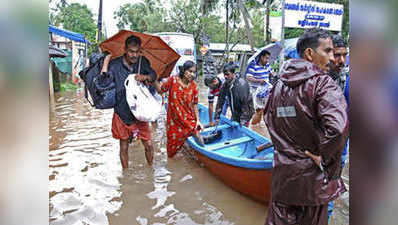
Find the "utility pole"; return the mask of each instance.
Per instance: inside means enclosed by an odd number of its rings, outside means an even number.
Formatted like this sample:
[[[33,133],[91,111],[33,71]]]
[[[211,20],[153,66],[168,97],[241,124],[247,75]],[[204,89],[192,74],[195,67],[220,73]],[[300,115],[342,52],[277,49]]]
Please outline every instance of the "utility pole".
[[[282,0],[282,20],[281,41],[282,49],[281,54],[279,71],[281,71],[284,61],[284,56],[285,40],[285,0]]]
[[[97,27],[98,31],[97,36],[97,43],[100,43],[102,38],[102,10],[103,0],[100,0],[99,6],[98,19]]]
[[[228,37],[229,31],[229,0],[227,0],[226,3],[226,46],[227,60],[229,57],[229,41]]]
[[[268,45],[271,41],[271,36],[269,31],[270,15],[270,4],[271,0],[267,0],[266,3],[266,31],[265,29],[266,35],[266,42]]]

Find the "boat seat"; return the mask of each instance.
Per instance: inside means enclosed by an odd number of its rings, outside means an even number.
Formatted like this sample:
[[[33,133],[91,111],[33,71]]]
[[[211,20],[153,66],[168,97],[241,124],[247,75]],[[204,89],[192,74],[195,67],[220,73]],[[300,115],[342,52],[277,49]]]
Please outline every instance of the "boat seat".
[[[217,130],[220,130],[225,129],[231,127],[229,124],[221,124],[223,125],[219,125],[217,128]],[[203,128],[203,132],[202,130],[201,133],[206,132],[213,130],[214,130],[215,127],[208,127],[204,129]]]
[[[224,141],[210,146],[207,148],[211,151],[214,151],[226,148],[237,145],[254,140],[254,139],[248,136],[245,136],[240,138]]]

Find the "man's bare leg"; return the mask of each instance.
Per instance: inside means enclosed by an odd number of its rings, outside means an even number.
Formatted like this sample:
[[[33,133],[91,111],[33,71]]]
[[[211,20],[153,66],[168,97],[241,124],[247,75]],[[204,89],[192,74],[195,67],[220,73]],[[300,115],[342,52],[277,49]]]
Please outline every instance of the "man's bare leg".
[[[148,165],[150,165],[151,166],[153,162],[154,149],[151,141],[149,140],[142,140],[141,138],[142,143],[144,146],[145,150],[145,154]]]
[[[120,158],[123,170],[124,171],[128,169],[128,147],[129,143],[128,140],[120,140]]]
[[[255,113],[252,118],[251,124],[254,125],[255,125],[261,122],[261,119],[264,111],[261,109],[257,109]]]

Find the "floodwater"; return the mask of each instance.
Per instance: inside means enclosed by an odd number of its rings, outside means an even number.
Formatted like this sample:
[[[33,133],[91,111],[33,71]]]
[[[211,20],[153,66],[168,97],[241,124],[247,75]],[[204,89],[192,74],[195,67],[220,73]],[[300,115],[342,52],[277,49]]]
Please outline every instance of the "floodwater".
[[[256,202],[249,198],[236,192],[217,179],[193,158],[188,150],[184,150],[171,159],[166,157],[165,114],[156,124],[152,124],[152,133],[155,150],[154,167],[149,167],[146,163],[143,145],[138,141],[133,141],[129,147],[130,170],[122,174],[119,156],[119,143],[111,136],[111,122],[113,110],[97,110],[92,108],[85,99],[82,90],[57,94],[50,102],[49,153],[49,197],[50,215],[49,220],[51,225],[105,225],[110,224],[125,225],[129,224],[148,225],[233,225],[259,225],[265,222],[267,206]],[[201,85],[200,102],[206,103],[206,89]],[[263,122],[258,126],[252,128],[267,136]]]

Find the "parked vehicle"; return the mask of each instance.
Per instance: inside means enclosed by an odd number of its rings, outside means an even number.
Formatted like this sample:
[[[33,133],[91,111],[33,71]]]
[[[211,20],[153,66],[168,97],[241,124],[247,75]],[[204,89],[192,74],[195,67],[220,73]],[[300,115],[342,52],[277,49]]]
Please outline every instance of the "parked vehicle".
[[[177,62],[172,72],[172,74],[177,74],[178,72],[178,66],[182,66],[185,61],[190,60],[196,63],[197,63],[197,58],[194,38],[192,34],[183,33],[175,32],[163,32],[162,33],[158,33],[154,34],[157,35],[171,47],[181,56],[179,60]]]

